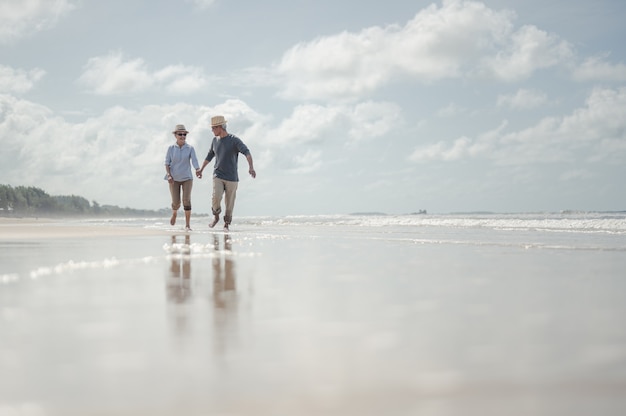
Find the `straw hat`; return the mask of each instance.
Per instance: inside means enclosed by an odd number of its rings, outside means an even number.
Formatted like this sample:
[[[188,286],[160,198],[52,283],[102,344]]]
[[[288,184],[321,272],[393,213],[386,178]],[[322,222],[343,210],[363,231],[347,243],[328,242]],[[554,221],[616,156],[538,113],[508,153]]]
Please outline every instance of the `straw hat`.
[[[180,125],[177,125],[172,133],[181,132],[189,133],[186,129],[184,125],[182,124],[178,124]]]
[[[211,118],[211,125],[212,127],[221,126],[227,123],[227,120],[223,117],[225,116],[218,115],[220,116],[215,116]]]

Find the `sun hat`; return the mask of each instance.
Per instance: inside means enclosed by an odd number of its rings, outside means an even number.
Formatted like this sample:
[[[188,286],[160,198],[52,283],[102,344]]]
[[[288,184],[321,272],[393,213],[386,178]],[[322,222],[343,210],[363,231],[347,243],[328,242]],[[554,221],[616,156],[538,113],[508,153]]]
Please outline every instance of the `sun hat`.
[[[220,116],[215,116],[211,118],[211,125],[212,127],[221,126],[225,124],[226,124],[227,120],[223,117],[225,116],[218,115]]]
[[[184,125],[182,124],[178,124],[180,125],[177,125],[172,133],[176,133],[177,132],[182,131],[186,133],[189,133],[186,129]]]

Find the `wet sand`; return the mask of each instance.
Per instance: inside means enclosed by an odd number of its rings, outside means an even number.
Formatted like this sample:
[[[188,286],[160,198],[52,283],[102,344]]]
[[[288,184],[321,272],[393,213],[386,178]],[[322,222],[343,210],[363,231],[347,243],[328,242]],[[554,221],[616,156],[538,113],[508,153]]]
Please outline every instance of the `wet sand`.
[[[48,218],[37,219],[33,218],[6,218],[0,217],[0,239],[7,241],[17,241],[41,239],[87,238],[110,236],[114,237],[118,237],[138,235],[151,235],[163,234],[163,231],[144,228],[115,226],[100,226],[90,225],[80,221],[57,220]]]
[[[622,415],[626,407],[626,356],[624,252],[612,251],[525,250],[514,245],[419,244],[398,233],[336,227],[274,228],[239,226],[228,234],[201,229],[188,234],[177,231],[46,223],[0,222],[0,415],[417,415]]]

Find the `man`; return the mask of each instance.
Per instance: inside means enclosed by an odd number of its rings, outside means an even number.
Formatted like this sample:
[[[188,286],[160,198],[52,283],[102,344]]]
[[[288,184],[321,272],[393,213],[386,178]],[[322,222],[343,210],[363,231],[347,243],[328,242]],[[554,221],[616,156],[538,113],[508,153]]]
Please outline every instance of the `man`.
[[[225,196],[224,230],[228,231],[232,218],[238,182],[238,157],[239,153],[243,154],[246,158],[249,166],[249,174],[255,179],[256,173],[253,167],[253,160],[250,151],[240,138],[227,132],[227,120],[222,116],[215,116],[210,119],[214,136],[210,149],[204,161],[200,170],[200,177],[205,167],[215,158],[215,163],[213,177],[212,212],[214,216],[213,221],[208,225],[212,229],[219,221],[219,215],[221,212],[221,206],[222,196]]]
[[[199,165],[194,148],[190,145],[186,143],[186,137],[189,132],[185,129],[185,125],[176,125],[174,132],[176,143],[168,147],[165,159],[166,179],[168,180],[172,203],[171,205],[172,211],[172,215],[170,221],[171,226],[175,225],[177,216],[177,212],[181,205],[181,188],[182,190],[182,202],[185,215],[186,231],[191,231],[190,225],[191,207],[191,195],[193,180],[190,164],[191,163],[196,170],[196,176],[201,177]]]

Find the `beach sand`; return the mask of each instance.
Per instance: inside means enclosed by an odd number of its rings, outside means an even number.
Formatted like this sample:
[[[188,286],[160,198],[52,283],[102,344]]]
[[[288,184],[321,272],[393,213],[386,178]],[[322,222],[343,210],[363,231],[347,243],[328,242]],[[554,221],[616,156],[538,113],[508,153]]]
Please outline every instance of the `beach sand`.
[[[421,242],[407,231],[341,227],[269,227],[235,224],[232,232],[209,231],[205,225],[188,234],[177,229],[110,226],[48,220],[0,220],[0,415],[467,415],[622,415],[626,409],[626,333],[625,326],[626,284],[622,276],[626,261],[624,251],[596,250],[530,249],[518,244],[472,244],[460,237],[437,243]]]
[[[38,219],[34,218],[6,218],[0,217],[0,239],[7,241],[16,241],[44,239],[87,238],[111,236],[114,237],[120,237],[138,235],[162,235],[164,231],[151,229],[134,227],[112,226],[97,226],[79,221],[58,220],[47,218]]]

